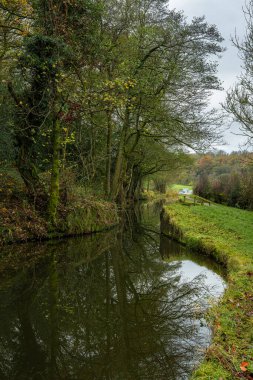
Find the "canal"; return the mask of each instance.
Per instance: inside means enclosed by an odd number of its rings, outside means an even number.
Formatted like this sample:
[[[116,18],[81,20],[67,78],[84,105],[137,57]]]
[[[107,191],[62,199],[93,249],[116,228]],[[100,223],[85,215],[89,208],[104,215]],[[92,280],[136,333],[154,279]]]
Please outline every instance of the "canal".
[[[2,249],[0,259],[0,380],[8,380],[73,380],[187,380],[193,369],[203,357],[205,350],[211,342],[211,332],[203,316],[209,306],[219,298],[225,286],[221,270],[215,263],[193,254],[180,245],[159,234],[160,204],[143,204],[138,210],[123,212],[121,225],[110,231],[95,235],[41,243],[33,243],[9,246]]]

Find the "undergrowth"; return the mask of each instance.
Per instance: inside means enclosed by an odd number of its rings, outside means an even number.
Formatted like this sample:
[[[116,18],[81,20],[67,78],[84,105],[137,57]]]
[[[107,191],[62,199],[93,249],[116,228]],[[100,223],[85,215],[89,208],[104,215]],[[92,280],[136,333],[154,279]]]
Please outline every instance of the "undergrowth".
[[[52,230],[47,222],[47,212],[46,205],[40,211],[29,201],[23,185],[21,181],[13,175],[0,173],[0,244],[19,242],[24,242],[32,240],[39,240],[57,237],[82,234],[96,232],[110,228],[118,223],[117,207],[115,203],[109,202],[87,193],[81,186],[68,186],[68,190],[58,206],[58,211],[57,226]]]

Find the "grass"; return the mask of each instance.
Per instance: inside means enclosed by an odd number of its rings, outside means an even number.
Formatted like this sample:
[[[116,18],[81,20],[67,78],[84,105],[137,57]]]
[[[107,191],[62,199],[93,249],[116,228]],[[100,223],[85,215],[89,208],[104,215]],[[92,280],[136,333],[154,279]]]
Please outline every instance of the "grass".
[[[175,191],[179,191],[183,189],[185,189],[192,190],[193,188],[193,187],[189,185],[174,184],[170,186],[170,189]]]
[[[228,286],[225,294],[218,304],[211,309],[208,317],[213,327],[214,335],[213,343],[206,353],[206,359],[193,375],[192,380],[220,380],[253,379],[253,212],[218,205],[206,206],[187,206],[177,203],[166,206],[163,221],[163,232],[176,238],[201,254],[208,254],[227,267]],[[241,364],[246,361],[246,367]]]

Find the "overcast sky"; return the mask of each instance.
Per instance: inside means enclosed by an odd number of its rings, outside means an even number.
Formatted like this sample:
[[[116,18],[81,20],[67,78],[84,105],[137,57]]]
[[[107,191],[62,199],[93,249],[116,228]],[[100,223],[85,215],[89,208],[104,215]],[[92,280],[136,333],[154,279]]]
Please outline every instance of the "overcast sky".
[[[232,87],[240,73],[242,63],[238,57],[236,48],[232,46],[231,37],[236,33],[242,40],[245,33],[246,27],[242,9],[245,5],[245,0],[169,0],[169,7],[172,9],[183,10],[189,21],[195,16],[201,16],[205,15],[208,23],[217,25],[220,32],[225,40],[223,44],[227,50],[223,53],[223,57],[219,61],[219,77],[223,84],[224,91],[220,92],[215,92],[211,101],[212,105],[216,107],[225,99],[226,94],[226,90]],[[225,132],[224,137],[226,141],[227,145],[221,148],[227,151],[238,150],[239,146],[246,140],[241,136],[235,135],[231,132],[240,133],[237,125],[232,125],[229,132]]]

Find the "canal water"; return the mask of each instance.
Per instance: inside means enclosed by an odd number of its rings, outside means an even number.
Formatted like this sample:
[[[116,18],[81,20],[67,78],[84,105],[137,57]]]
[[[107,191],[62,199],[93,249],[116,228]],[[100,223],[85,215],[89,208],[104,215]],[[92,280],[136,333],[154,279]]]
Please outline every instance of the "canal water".
[[[205,350],[211,341],[211,333],[202,314],[223,293],[225,284],[219,267],[212,262],[192,254],[180,245],[159,234],[159,216],[162,206],[146,204],[134,211],[122,214],[122,224],[114,230],[96,235],[37,244],[14,245],[2,249],[0,263],[0,380],[8,380],[133,380],[188,380],[192,370],[203,357]]]

